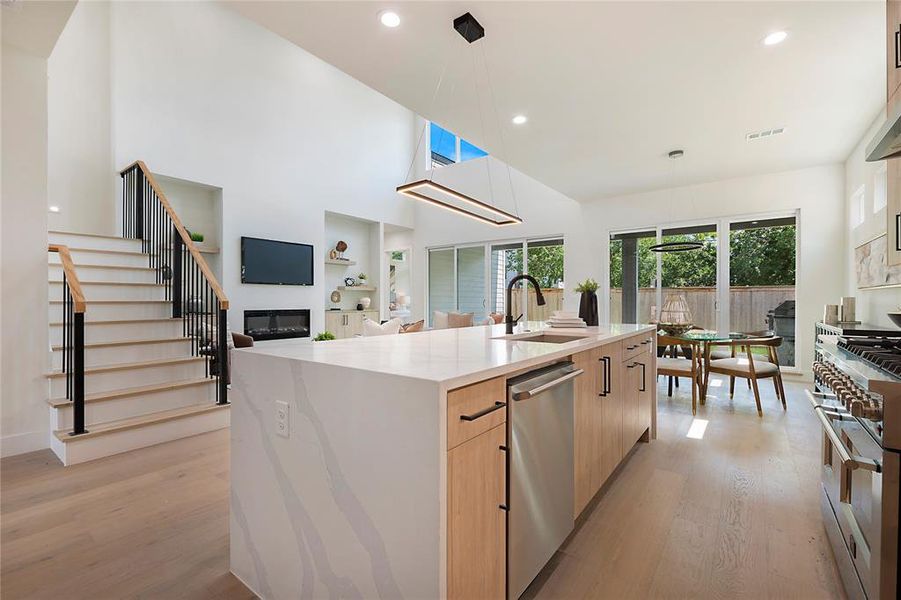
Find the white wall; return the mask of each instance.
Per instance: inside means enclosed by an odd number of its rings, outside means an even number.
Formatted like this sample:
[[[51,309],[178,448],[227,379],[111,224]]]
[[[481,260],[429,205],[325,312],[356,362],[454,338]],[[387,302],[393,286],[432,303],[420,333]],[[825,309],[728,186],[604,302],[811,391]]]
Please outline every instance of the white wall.
[[[0,89],[2,145],[0,224],[0,337],[0,437],[0,455],[5,456],[47,447],[49,436],[46,401],[49,388],[44,376],[49,354],[47,320],[47,63],[46,59],[5,44],[2,48],[2,85]]]
[[[822,317],[824,304],[837,302],[843,291],[843,250],[844,170],[842,165],[828,165],[800,170],[734,179],[666,190],[661,190],[601,200],[586,204],[582,219],[593,233],[589,240],[589,253],[603,262],[602,284],[608,284],[606,261],[610,231],[678,222],[799,209],[799,251],[796,296],[797,337],[796,342],[796,363],[806,374],[813,359],[814,323]],[[602,315],[607,315],[608,291],[600,298]]]
[[[49,216],[49,229],[112,235],[116,233],[116,188],[118,181],[112,158],[112,137],[110,115],[110,34],[109,25],[110,3],[101,1],[82,1],[77,4],[48,61],[48,194],[50,204],[60,206],[61,212]]]
[[[222,217],[221,213],[222,197],[222,189],[195,182],[191,182],[160,175],[155,173],[154,177],[182,223],[189,231],[204,234],[204,242],[197,244],[215,277],[222,279],[221,252],[213,252],[221,247],[222,229]]]
[[[414,146],[414,117],[411,112],[294,45],[220,5],[212,3],[172,3],[130,2],[111,6],[112,98],[115,166],[120,167],[140,158],[154,171],[223,188],[222,283],[231,302],[230,320],[236,329],[243,320],[243,310],[263,308],[311,308],[313,331],[323,330],[326,289],[321,275],[312,287],[241,285],[240,280],[240,239],[242,235],[313,243],[317,261],[314,272],[322,274],[328,244],[324,236],[324,214],[328,210],[410,226],[414,217],[409,203],[393,191],[408,169]]]
[[[854,262],[855,248],[879,235],[886,233],[887,220],[885,207],[874,213],[874,199],[876,195],[877,181],[886,167],[886,161],[872,162],[865,162],[865,148],[885,120],[884,112],[880,111],[870,128],[860,141],[845,163],[844,231],[845,235],[845,263],[844,278],[846,295],[856,296],[857,318],[865,322],[883,326],[896,327],[887,316],[888,311],[897,311],[901,303],[901,287],[865,290],[857,290]],[[852,227],[851,214],[851,197],[861,187],[864,191],[864,221],[856,227]]]

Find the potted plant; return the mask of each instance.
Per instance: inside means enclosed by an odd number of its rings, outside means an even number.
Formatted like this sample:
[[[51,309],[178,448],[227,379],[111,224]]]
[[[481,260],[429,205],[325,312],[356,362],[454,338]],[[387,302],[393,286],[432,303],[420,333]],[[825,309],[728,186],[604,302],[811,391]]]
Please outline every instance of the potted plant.
[[[190,237],[192,241],[202,243],[204,240],[204,236],[202,233],[196,232],[190,232]]]
[[[365,273],[361,272],[357,278],[360,286],[366,285],[367,276]]]
[[[579,311],[579,317],[583,319],[588,326],[594,326],[598,325],[598,301],[596,293],[599,286],[598,282],[590,277],[576,286],[575,291],[581,295]]]
[[[316,335],[313,339],[314,342],[325,341],[335,340],[336,336],[332,333],[328,331],[324,331]]]

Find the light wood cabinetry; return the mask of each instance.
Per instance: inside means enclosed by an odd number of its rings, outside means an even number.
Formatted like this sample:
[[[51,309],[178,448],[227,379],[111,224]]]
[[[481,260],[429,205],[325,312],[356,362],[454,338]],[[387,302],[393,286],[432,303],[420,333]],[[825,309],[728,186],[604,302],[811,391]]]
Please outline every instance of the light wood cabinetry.
[[[449,391],[447,397],[447,448],[450,449],[501,424],[506,422],[506,378],[499,377],[490,380]]]
[[[887,100],[892,99],[901,84],[901,67],[898,66],[899,53],[898,42],[897,35],[901,26],[901,0],[888,0],[886,10],[886,48]],[[891,102],[888,109],[892,108]]]
[[[887,79],[886,102],[886,118],[892,118],[901,100],[901,67],[899,67],[901,56],[901,40],[898,35],[901,30],[901,0],[888,0],[886,10],[886,69]],[[901,158],[887,160],[887,207],[886,211],[887,253],[887,262],[890,266],[901,265]]]
[[[601,418],[600,395],[602,380],[606,370],[605,365],[601,358],[601,348],[574,354],[573,361],[575,367],[584,371],[583,375],[575,379],[574,394],[574,515],[579,515],[597,491],[596,485],[598,476],[595,472],[599,470],[600,430]]]
[[[475,598],[502,600],[506,595],[506,407],[496,404],[503,401],[506,387],[503,377],[448,392],[447,507],[447,597],[451,600]]]
[[[362,335],[364,317],[379,323],[379,314],[377,310],[365,310],[361,311],[326,311],[325,316],[325,326],[326,330],[334,334],[338,339],[351,338],[358,335]]]

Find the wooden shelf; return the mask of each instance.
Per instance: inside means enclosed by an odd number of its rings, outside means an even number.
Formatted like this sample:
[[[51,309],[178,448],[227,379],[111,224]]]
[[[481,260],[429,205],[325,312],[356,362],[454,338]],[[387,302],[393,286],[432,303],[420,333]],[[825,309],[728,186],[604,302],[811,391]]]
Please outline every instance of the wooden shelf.
[[[356,261],[335,259],[325,258],[325,264],[334,265],[348,266],[352,266],[356,265]]]
[[[336,288],[340,291],[351,291],[370,292],[374,292],[378,289],[373,286],[366,286],[361,285],[357,286],[339,286]]]

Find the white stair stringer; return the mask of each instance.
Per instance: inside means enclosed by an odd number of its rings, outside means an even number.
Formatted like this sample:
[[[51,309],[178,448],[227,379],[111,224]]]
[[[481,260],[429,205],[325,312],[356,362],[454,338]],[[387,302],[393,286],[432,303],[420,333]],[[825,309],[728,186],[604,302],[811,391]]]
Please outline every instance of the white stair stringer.
[[[62,363],[63,272],[58,253],[48,253],[48,318],[51,348],[51,362],[47,375],[50,436],[51,448],[66,466],[229,426],[229,405],[216,405],[218,380],[210,377],[205,358],[192,356],[193,340],[185,336],[183,320],[172,318],[172,302],[166,299],[166,287],[159,283],[139,240],[61,232],[49,232],[50,243],[68,245],[87,305],[85,316],[85,414],[86,434],[69,436],[73,423],[73,404],[65,398],[67,376],[59,371]]]

